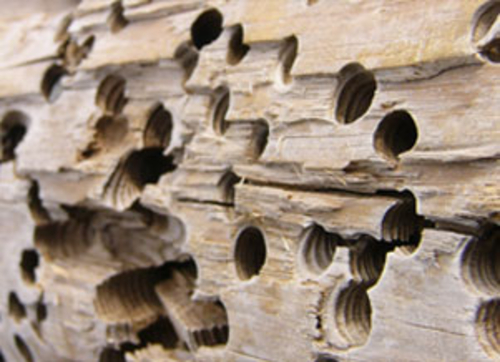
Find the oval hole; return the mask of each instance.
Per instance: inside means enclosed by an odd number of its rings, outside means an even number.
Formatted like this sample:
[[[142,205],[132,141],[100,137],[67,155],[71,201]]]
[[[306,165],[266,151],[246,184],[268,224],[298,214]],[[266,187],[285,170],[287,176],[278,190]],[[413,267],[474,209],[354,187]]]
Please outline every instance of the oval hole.
[[[239,63],[245,56],[248,52],[250,48],[249,46],[243,43],[244,35],[243,28],[241,24],[237,24],[231,28],[231,36],[229,44],[229,48],[227,56],[227,62],[231,65],[235,65]]]
[[[385,116],[379,124],[375,132],[373,144],[376,151],[384,157],[392,161],[398,160],[398,156],[412,149],[416,144],[418,137],[418,130],[415,122],[412,116],[407,112],[403,110],[397,110]]]
[[[336,248],[337,245],[342,238],[338,235],[326,232],[322,226],[316,224],[307,228],[304,232],[302,244],[300,251],[300,259],[306,270],[314,274],[318,275],[325,271],[330,265],[332,263]]]
[[[151,112],[146,125],[143,136],[143,142],[145,147],[157,147],[165,149],[170,145],[173,125],[172,116],[170,112],[165,109],[163,105],[158,104]]]
[[[215,133],[222,136],[225,132],[227,127],[226,121],[226,116],[229,109],[230,101],[230,92],[228,88],[223,86],[220,86],[215,90],[214,95],[214,106],[212,118],[212,126]]]
[[[264,236],[258,228],[254,227],[247,227],[240,232],[236,240],[235,252],[234,255],[237,273],[240,279],[247,280],[258,274],[265,263],[267,251]]]
[[[22,253],[20,265],[21,271],[21,276],[24,281],[30,284],[36,283],[36,273],[35,271],[39,264],[39,257],[38,252],[34,249],[25,249]]]
[[[219,37],[222,32],[223,17],[221,13],[216,9],[209,9],[201,14],[194,22],[191,27],[191,38],[194,45],[199,51],[205,46],[215,41]]]
[[[18,111],[9,111],[4,116],[0,126],[1,138],[1,149],[2,153],[1,158],[2,161],[8,161],[15,158],[15,151],[17,147],[23,139],[26,133],[29,122],[29,118],[22,112]]]
[[[62,78],[68,73],[61,65],[54,64],[46,70],[42,79],[41,86],[41,91],[44,98],[50,103],[54,103],[61,94],[63,90],[62,83]]]
[[[499,331],[500,321],[500,300],[496,299],[481,304],[476,313],[475,328],[477,338],[479,343],[488,355],[495,360],[500,357],[500,335]]]

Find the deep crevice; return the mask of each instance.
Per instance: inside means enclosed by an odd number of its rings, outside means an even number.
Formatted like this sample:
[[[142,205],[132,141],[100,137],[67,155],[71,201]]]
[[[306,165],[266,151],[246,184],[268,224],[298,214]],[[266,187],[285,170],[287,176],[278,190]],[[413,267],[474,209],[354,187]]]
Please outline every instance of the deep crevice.
[[[245,228],[240,231],[236,239],[234,255],[237,273],[240,279],[247,280],[259,274],[266,261],[267,248],[263,233],[256,227],[251,226]]]
[[[374,74],[367,70],[361,65],[357,63],[350,63],[341,69],[339,83],[339,87],[335,111],[337,121],[343,124],[348,124],[354,122],[365,114],[371,105],[377,86]]]
[[[15,334],[14,337],[14,342],[18,351],[25,362],[34,362],[34,358],[30,349],[26,343],[19,335]]]
[[[200,50],[205,46],[215,41],[219,37],[222,32],[223,17],[220,11],[216,9],[212,8],[212,9],[207,10],[198,16],[191,26],[191,36],[192,42],[197,49]]]
[[[412,116],[407,112],[403,110],[397,110],[386,115],[379,124],[374,134],[373,144],[376,151],[386,158],[392,161],[398,160],[400,154],[404,153],[412,149],[415,145],[418,139],[418,131],[417,126]]]
[[[124,362],[126,361],[125,356],[123,351],[115,349],[111,347],[105,347],[101,352],[99,356],[99,362]]]

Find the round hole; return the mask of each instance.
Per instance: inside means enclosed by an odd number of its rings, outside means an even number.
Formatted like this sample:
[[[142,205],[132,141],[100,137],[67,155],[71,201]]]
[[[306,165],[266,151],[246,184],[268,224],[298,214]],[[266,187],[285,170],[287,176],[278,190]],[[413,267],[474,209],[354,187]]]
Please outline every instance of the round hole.
[[[27,249],[22,252],[21,260],[20,264],[21,272],[21,276],[24,281],[30,284],[36,283],[36,273],[35,271],[39,264],[39,256],[37,251],[33,249]]]
[[[365,114],[371,105],[377,87],[375,78],[372,72],[368,71],[361,65],[357,63],[350,63],[340,70],[339,89],[336,107],[336,118],[340,123],[347,124],[354,122]]]
[[[496,360],[500,357],[500,300],[496,299],[484,303],[479,307],[477,313],[476,313],[475,328],[477,338],[481,346],[490,357]]]
[[[300,249],[300,258],[301,262],[305,267],[308,272],[318,275],[325,271],[330,265],[332,263],[336,247],[336,246],[342,238],[336,234],[326,232],[324,228],[315,224],[304,230],[303,237],[302,246]]]
[[[376,151],[384,157],[390,160],[397,160],[399,155],[412,149],[416,144],[418,137],[418,130],[415,122],[412,116],[407,111],[399,110],[391,113],[385,116],[380,123],[377,128],[374,135],[374,147]]]
[[[222,28],[223,18],[222,14],[216,9],[209,9],[201,14],[193,23],[191,29],[191,38],[194,45],[198,50],[211,43],[217,39],[222,32]]]
[[[334,308],[335,324],[340,337],[344,342],[350,346],[360,346],[366,343],[371,331],[371,312],[372,314],[371,304],[365,286],[357,283],[351,282],[347,287],[340,291],[336,298]]]
[[[489,295],[497,295],[500,291],[500,263],[497,262],[500,260],[500,228],[495,228],[486,232],[479,238],[474,239],[468,243],[462,255],[461,262],[461,273],[465,282],[477,292]]]
[[[235,252],[234,254],[237,273],[240,279],[247,280],[256,275],[258,275],[266,260],[266,245],[264,236],[258,228],[254,227],[247,227],[239,233],[236,242]]]

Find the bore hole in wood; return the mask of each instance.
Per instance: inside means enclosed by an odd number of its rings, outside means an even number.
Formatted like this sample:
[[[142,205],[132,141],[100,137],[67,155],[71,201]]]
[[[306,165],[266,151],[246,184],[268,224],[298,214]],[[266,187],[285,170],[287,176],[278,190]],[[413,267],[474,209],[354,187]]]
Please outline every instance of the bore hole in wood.
[[[497,21],[500,14],[500,3],[495,0],[488,2],[479,8],[475,14],[473,19],[472,30],[472,41],[474,45],[478,50],[480,55],[493,62],[500,62],[500,39],[496,37],[496,33],[498,26]]]
[[[146,149],[135,151],[125,160],[123,170],[123,175],[128,179],[136,186],[141,189],[147,184],[156,183],[163,174],[175,170],[176,166],[173,162],[173,156],[163,156],[163,148],[146,148]]]
[[[99,357],[99,362],[125,362],[126,360],[124,354],[121,350],[117,350],[111,347],[106,347],[108,348],[103,349],[100,354]]]
[[[263,120],[255,121],[255,125],[253,128],[253,133],[251,137],[252,141],[251,148],[252,152],[251,157],[255,159],[260,157],[264,151],[267,145],[270,131],[269,130],[269,125],[267,121]]]
[[[317,362],[338,362],[338,360],[332,357],[328,356],[320,356],[314,361]]]
[[[11,291],[9,294],[8,301],[8,308],[9,316],[15,320],[17,322],[19,322],[26,317],[27,313],[26,314],[26,309],[24,305],[20,300],[15,292]]]
[[[221,13],[216,9],[209,9],[198,16],[198,17],[193,23],[191,27],[191,38],[194,45],[198,50],[211,43],[217,39],[222,32],[223,17]]]
[[[296,36],[290,36],[284,40],[284,43],[280,51],[278,59],[278,82],[281,84],[286,85],[291,83],[293,79],[291,75],[291,70],[296,59],[298,52],[298,40]]]
[[[241,178],[231,171],[228,171],[222,176],[217,185],[217,187],[221,190],[224,202],[230,203],[234,203],[234,199],[235,193],[234,187],[239,181],[240,183]]]
[[[39,265],[39,256],[38,252],[34,249],[24,249],[21,256],[20,268],[21,272],[21,276],[24,281],[29,284],[34,284],[36,281],[36,269]]]
[[[223,135],[227,129],[226,118],[227,113],[229,109],[230,101],[230,92],[228,88],[223,86],[219,86],[215,91],[214,94],[212,121],[212,126],[215,133],[219,135]]]
[[[250,47],[243,43],[244,37],[244,33],[243,28],[241,24],[237,24],[230,29],[231,35],[229,43],[229,47],[227,56],[227,60],[228,64],[232,65],[236,65],[243,59],[250,49]]]
[[[315,224],[305,229],[303,234],[302,245],[300,249],[300,255],[299,259],[308,272],[318,275],[325,271],[330,265],[332,263],[336,248],[337,245],[341,239],[339,235],[327,232],[322,226]]]
[[[235,260],[237,273],[240,279],[247,280],[260,273],[260,271],[266,260],[266,255],[267,253],[265,239],[263,234],[257,227],[247,227],[241,230],[236,240],[234,256]]]
[[[111,148],[116,145],[122,142],[126,136],[128,131],[128,122],[126,118],[119,116],[115,117],[107,116],[103,116],[98,119],[95,126],[96,134],[96,140],[98,144],[106,147]]]
[[[405,254],[409,254],[415,251],[419,246],[421,238],[423,226],[423,218],[416,213],[416,200],[411,192],[405,192],[405,198],[396,202],[384,215],[381,225],[383,241],[390,243],[394,246],[399,248],[399,250]]]
[[[15,110],[6,113],[2,119],[0,128],[1,136],[1,161],[9,161],[15,158],[15,151],[16,149],[23,139],[26,133],[29,122],[28,116],[22,112]]]
[[[46,305],[45,305],[41,300],[36,303],[36,319],[38,323],[40,323],[47,319],[48,313]]]
[[[355,243],[349,254],[350,256],[350,269],[353,276],[356,281],[363,283],[368,287],[373,286],[379,279],[384,269],[387,253],[390,249],[387,243],[380,242],[368,236],[363,236]]]
[[[489,230],[485,231],[481,237],[471,240],[467,245],[462,255],[461,262],[461,273],[464,280],[468,285],[477,291],[489,295],[495,295],[500,293],[500,228],[492,228]]]
[[[25,362],[34,362],[34,359],[31,351],[26,343],[19,335],[15,334],[14,337],[14,342],[19,353]]]
[[[38,182],[33,181],[30,188],[28,195],[28,205],[31,215],[33,219],[37,225],[45,223],[50,222],[50,216],[48,210],[44,206],[39,194],[40,192]]]
[[[496,360],[500,357],[500,299],[495,299],[482,303],[477,310],[475,324],[475,329],[477,338],[481,346],[490,357]]]
[[[164,317],[159,317],[157,320],[138,332],[138,336],[140,341],[140,346],[138,348],[147,346],[149,344],[157,344],[167,349],[171,349],[177,347],[179,339],[173,326],[171,322],[168,318]]]
[[[170,144],[173,126],[172,115],[162,104],[158,104],[151,110],[143,135],[143,142],[145,147],[156,147],[166,149]]]
[[[375,132],[373,142],[375,150],[384,157],[392,161],[398,160],[399,155],[412,149],[416,144],[418,137],[418,131],[416,123],[411,115],[407,111],[399,110],[386,115],[379,124]]]
[[[71,220],[52,223],[36,226],[34,238],[36,247],[40,250],[43,256],[49,260],[70,258],[77,257],[84,253],[91,245],[94,240],[95,235],[95,231],[90,225],[90,220],[86,219],[71,219]]]
[[[47,102],[52,103],[60,96],[63,90],[62,79],[67,73],[66,69],[59,65],[53,64],[46,70],[42,79],[41,86],[41,91],[43,95]]]
[[[105,77],[101,82],[97,90],[96,95],[95,102],[98,107],[104,112],[110,114],[117,114],[121,112],[126,103],[125,92],[126,82],[124,78],[115,74],[112,74]]]
[[[368,111],[374,97],[377,86],[375,77],[372,72],[368,71],[361,65],[357,63],[350,63],[340,70],[339,87],[336,105],[335,113],[337,121],[344,124],[352,123],[364,115]]]
[[[353,346],[361,346],[367,342],[371,329],[371,315],[372,311],[370,301],[364,285],[352,282],[348,286],[339,293],[335,301],[334,312],[336,325],[339,333],[347,344]]]
[[[184,75],[184,80],[188,80],[196,67],[199,58],[199,54],[193,46],[190,41],[185,41],[178,46],[174,54],[174,57],[184,70],[185,74]]]
[[[110,13],[106,21],[112,33],[116,33],[123,29],[128,23],[128,21],[124,15],[124,9],[121,1],[115,1],[111,6]]]

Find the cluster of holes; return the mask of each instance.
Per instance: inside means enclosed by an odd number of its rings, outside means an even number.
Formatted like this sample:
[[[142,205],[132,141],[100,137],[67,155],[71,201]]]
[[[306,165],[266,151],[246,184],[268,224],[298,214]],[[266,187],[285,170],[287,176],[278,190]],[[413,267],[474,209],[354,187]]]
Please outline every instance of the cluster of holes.
[[[61,94],[63,90],[62,81],[63,77],[68,74],[67,70],[62,66],[58,64],[53,64],[46,70],[42,79],[41,84],[41,91],[43,95],[47,102],[52,103],[56,101]]]
[[[36,281],[36,269],[39,265],[39,256],[38,252],[34,249],[27,249],[23,251],[21,257],[20,266],[21,276],[24,281],[29,284],[34,284]]]
[[[108,25],[111,32],[116,33],[123,29],[128,23],[128,21],[125,17],[123,13],[124,13],[124,9],[121,1],[119,0],[111,4],[110,12],[108,17],[106,21]]]
[[[259,274],[266,260],[267,250],[265,238],[261,230],[253,226],[249,226],[240,231],[236,239],[234,254],[234,258],[236,265],[237,274],[241,280],[247,280]]]
[[[364,115],[368,110],[374,97],[377,86],[375,76],[358,63],[350,63],[341,69],[340,74],[338,95],[335,110],[335,115],[338,122],[345,124],[352,123]]]
[[[15,151],[16,149],[23,139],[26,133],[29,122],[28,116],[22,112],[15,110],[8,112],[4,115],[0,124],[1,146],[1,155],[0,159],[2,162],[9,161],[15,158]]]
[[[490,357],[496,360],[500,357],[500,300],[496,299],[481,303],[477,311],[475,321],[475,329],[477,338],[480,344]]]
[[[497,20],[500,14],[500,3],[497,1],[488,1],[487,3],[480,7],[474,16],[472,30],[472,43],[482,57],[492,62],[500,62],[500,39],[495,36]]]
[[[385,116],[379,124],[375,132],[373,142],[375,150],[385,158],[391,161],[395,161],[398,160],[399,155],[412,149],[416,144],[418,137],[418,130],[415,122],[412,116],[406,111],[402,110],[398,110],[392,112]]]
[[[17,349],[20,355],[23,359],[26,362],[33,362],[35,361],[32,353],[30,349],[24,340],[19,335],[15,334],[14,337],[14,342]]]

